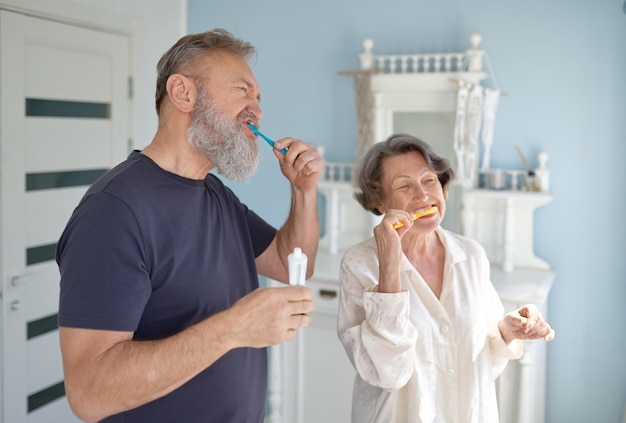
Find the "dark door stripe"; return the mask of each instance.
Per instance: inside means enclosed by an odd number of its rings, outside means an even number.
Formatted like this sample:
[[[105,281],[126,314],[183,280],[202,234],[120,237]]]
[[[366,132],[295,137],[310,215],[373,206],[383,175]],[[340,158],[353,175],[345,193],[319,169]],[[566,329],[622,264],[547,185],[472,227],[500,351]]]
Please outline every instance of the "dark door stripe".
[[[110,119],[110,103],[88,102],[71,101],[57,100],[26,98],[25,109],[26,116],[33,117],[58,117],[81,118]]]
[[[106,167],[99,169],[95,169],[75,171],[52,172],[30,173],[26,174],[26,191],[30,191],[79,186],[89,186],[108,170]]]
[[[28,414],[50,403],[51,402],[56,400],[65,396],[64,382],[62,381],[58,383],[28,396]]]
[[[56,312],[55,314],[31,321],[27,323],[27,341],[35,337],[54,331],[58,330],[58,315]]]
[[[26,266],[31,265],[51,260],[55,260],[56,248],[56,243],[35,247],[27,248],[26,253]]]

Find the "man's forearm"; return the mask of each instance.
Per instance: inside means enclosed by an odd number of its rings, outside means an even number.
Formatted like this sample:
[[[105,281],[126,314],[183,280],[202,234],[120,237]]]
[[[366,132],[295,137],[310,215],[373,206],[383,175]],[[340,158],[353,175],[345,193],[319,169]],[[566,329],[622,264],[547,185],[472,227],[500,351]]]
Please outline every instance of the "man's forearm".
[[[221,312],[169,338],[158,340],[136,341],[131,339],[115,340],[122,333],[69,328],[60,328],[61,346],[64,353],[64,365],[67,396],[74,412],[84,421],[98,421],[108,416],[134,408],[161,397],[176,389],[213,363],[234,347],[227,336],[229,325]]]
[[[320,232],[319,221],[319,216],[317,206],[317,191],[302,192],[292,188],[292,197],[290,213],[287,220],[281,229],[278,234],[278,246],[281,257],[286,260],[287,255],[292,252],[294,247],[300,247],[304,253],[308,255],[307,278],[312,276],[319,243]]]

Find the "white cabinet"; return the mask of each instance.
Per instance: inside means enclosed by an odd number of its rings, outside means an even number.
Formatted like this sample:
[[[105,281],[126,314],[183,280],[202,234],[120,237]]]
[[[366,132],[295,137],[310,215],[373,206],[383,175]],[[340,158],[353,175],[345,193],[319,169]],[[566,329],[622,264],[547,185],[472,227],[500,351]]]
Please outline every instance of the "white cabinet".
[[[349,423],[350,419],[352,389],[355,373],[337,336],[336,327],[339,287],[338,276],[341,255],[320,251],[316,263],[316,275],[306,283],[314,292],[315,311],[312,316],[312,323],[308,328],[299,330],[295,341],[271,348],[272,378],[270,382],[270,397],[274,396],[275,402],[270,401],[267,423]],[[511,361],[496,383],[501,420],[504,423],[543,423],[545,418],[545,390],[546,344],[541,341],[525,342],[525,352],[521,359]],[[547,299],[554,277],[551,270],[520,269],[506,273],[495,266],[492,270],[492,280],[503,301],[506,312],[528,303],[536,304],[543,315],[547,315]],[[283,285],[276,282],[270,282],[275,286]]]
[[[512,360],[497,381],[497,391],[501,422],[532,423],[544,423],[545,416],[546,343],[541,341],[525,341],[524,346],[524,355],[518,360]],[[536,304],[543,316],[548,315],[547,299],[554,277],[554,272],[547,270],[541,270],[519,269],[512,272],[503,272],[493,268],[492,273],[492,280],[503,302],[506,311],[511,311],[529,303]]]
[[[341,255],[321,251],[316,260],[316,274],[305,283],[313,290],[315,307],[310,326],[304,329],[300,329],[294,341],[270,348],[270,365],[275,366],[270,369],[268,423],[330,423],[350,422],[352,389],[355,373],[337,336],[336,328],[339,290],[338,278]],[[269,281],[269,286],[282,286],[279,282]]]

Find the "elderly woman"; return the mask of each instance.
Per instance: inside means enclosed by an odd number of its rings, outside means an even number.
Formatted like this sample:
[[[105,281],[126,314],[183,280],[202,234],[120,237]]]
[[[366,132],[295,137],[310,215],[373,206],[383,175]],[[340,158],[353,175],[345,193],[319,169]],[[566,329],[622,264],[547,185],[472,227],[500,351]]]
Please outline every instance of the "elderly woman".
[[[475,241],[443,229],[440,224],[445,214],[447,193],[454,174],[448,161],[435,153],[427,143],[408,135],[394,135],[385,141],[374,145],[364,158],[358,177],[359,192],[355,196],[364,208],[384,218],[374,228],[374,237],[350,248],[341,260],[341,293],[338,320],[338,335],[357,373],[353,392],[352,421],[356,423],[446,422],[481,423],[499,422],[494,381],[504,369],[509,359],[521,358],[524,340],[539,339],[552,340],[555,334],[532,304],[505,315],[502,303],[490,280],[490,265],[483,248]]]

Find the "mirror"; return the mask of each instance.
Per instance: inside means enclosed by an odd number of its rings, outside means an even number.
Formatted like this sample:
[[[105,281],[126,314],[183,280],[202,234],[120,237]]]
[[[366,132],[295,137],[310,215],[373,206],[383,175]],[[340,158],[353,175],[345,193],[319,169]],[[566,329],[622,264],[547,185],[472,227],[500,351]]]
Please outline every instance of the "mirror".
[[[414,135],[431,145],[436,152],[449,160],[454,167],[455,154],[453,145],[455,120],[455,114],[452,112],[424,112],[401,112],[393,113],[393,120],[392,125],[394,133],[405,133]],[[458,190],[452,187],[449,193],[448,204],[442,226],[455,232],[460,232],[460,218],[457,205]]]

